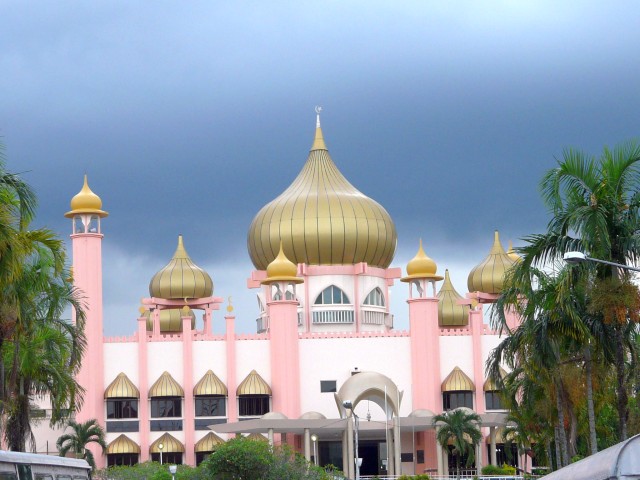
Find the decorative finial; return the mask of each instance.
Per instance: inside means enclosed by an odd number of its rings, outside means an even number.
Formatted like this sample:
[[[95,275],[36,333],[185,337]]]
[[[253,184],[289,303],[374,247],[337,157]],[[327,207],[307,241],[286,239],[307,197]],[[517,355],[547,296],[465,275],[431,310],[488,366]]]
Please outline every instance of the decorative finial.
[[[232,313],[234,309],[231,302],[232,298],[230,295],[228,298],[228,306],[226,308],[227,312]]]
[[[316,128],[320,128],[320,114],[322,110],[322,107],[320,106],[316,106],[315,109],[317,116]]]

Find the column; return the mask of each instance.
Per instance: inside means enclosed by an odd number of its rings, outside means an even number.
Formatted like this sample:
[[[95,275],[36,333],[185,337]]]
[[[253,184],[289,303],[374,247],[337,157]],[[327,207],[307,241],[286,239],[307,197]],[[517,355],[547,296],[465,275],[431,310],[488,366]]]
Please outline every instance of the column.
[[[186,315],[188,311],[188,307],[183,307],[182,328],[183,352],[183,378],[184,400],[183,430],[185,435],[185,461],[187,465],[195,465],[195,409],[193,391],[193,348],[192,344],[193,340],[191,326],[191,317]]]
[[[148,342],[146,326],[146,318],[142,316],[138,318],[138,385],[140,396],[138,410],[138,414],[140,438],[140,463],[150,460],[149,447],[149,436],[150,426],[149,419],[150,417],[148,393]]]
[[[235,327],[235,315],[230,313],[224,317],[226,325],[225,335],[227,371],[227,387],[228,391],[227,408],[227,416],[228,422],[234,422],[238,420],[237,407],[237,397],[236,392],[237,386],[236,363]]]
[[[491,465],[497,466],[496,438],[496,428],[497,427],[494,426],[490,427],[490,451]]]

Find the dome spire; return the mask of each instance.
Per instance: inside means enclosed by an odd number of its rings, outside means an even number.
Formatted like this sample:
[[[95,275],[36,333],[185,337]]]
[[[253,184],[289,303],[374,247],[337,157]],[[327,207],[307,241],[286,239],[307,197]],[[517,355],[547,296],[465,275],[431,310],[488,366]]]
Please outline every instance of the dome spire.
[[[320,121],[320,114],[322,110],[322,106],[315,106],[316,118],[316,128],[314,141],[311,148],[311,151],[318,150],[328,150],[324,141]]]
[[[71,210],[65,214],[65,217],[70,218],[77,214],[93,214],[102,218],[108,216],[107,212],[102,210],[102,199],[89,188],[87,176],[85,173],[83,186],[79,193],[74,196],[71,201]]]

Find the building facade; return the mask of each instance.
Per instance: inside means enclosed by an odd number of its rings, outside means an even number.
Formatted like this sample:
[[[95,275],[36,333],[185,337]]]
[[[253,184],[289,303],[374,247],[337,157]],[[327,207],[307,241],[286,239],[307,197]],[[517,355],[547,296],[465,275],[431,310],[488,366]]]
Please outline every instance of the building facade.
[[[318,463],[338,465],[353,479],[359,456],[361,474],[447,472],[448,452],[436,445],[432,416],[450,408],[467,407],[482,415],[484,440],[479,449],[477,464],[496,463],[500,454],[496,447],[504,417],[494,383],[485,378],[484,367],[488,355],[501,339],[484,321],[482,305],[496,300],[505,272],[518,257],[502,248],[497,232],[489,254],[468,276],[469,293],[463,297],[454,290],[447,271],[442,277],[420,243],[415,258],[403,269],[391,266],[396,248],[396,229],[386,209],[354,188],[336,167],[325,144],[318,117],[313,144],[306,163],[289,188],[259,211],[249,228],[247,246],[255,270],[249,273],[248,288],[255,289],[258,307],[256,334],[236,333],[233,307],[214,295],[212,278],[191,259],[180,236],[172,259],[150,280],[149,297],[142,299],[135,332],[131,337],[104,338],[102,311],[102,257],[103,227],[108,227],[101,199],[90,190],[86,177],[82,190],[71,201],[73,272],[75,285],[86,294],[88,353],[78,378],[87,391],[76,421],[95,418],[107,431],[108,454],[93,450],[99,466],[150,461],[196,464],[230,435],[246,434],[275,443],[285,442]],[[410,329],[397,331],[389,305],[389,289],[397,280],[405,283]],[[213,334],[213,323],[224,324],[224,334]]]

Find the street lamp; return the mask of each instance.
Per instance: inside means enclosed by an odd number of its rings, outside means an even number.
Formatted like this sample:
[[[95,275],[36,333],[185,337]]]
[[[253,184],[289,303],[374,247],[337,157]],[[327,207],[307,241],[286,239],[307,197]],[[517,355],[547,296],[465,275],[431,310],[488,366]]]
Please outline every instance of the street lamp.
[[[313,441],[314,451],[314,463],[317,467],[318,465],[318,460],[317,445],[318,437],[316,434],[312,434],[311,437],[312,443]]]
[[[618,263],[595,258],[588,256],[582,252],[573,251],[571,252],[566,252],[563,257],[565,262],[571,264],[576,264],[584,262],[589,261],[600,263],[624,269],[633,271],[640,272],[640,268],[625,265]]]
[[[359,417],[354,413],[353,405],[351,401],[344,401],[343,406],[345,409],[350,410],[354,418],[355,428],[355,455],[354,462],[355,460],[356,473],[355,480],[360,480],[360,464],[358,450],[358,443],[359,421]]]
[[[164,445],[162,442],[158,444],[158,448],[160,452],[160,462],[161,466],[163,464],[163,460],[162,453],[164,446]]]
[[[169,470],[172,476],[172,480],[175,480],[175,475],[177,471],[177,465],[170,465],[169,468]]]

